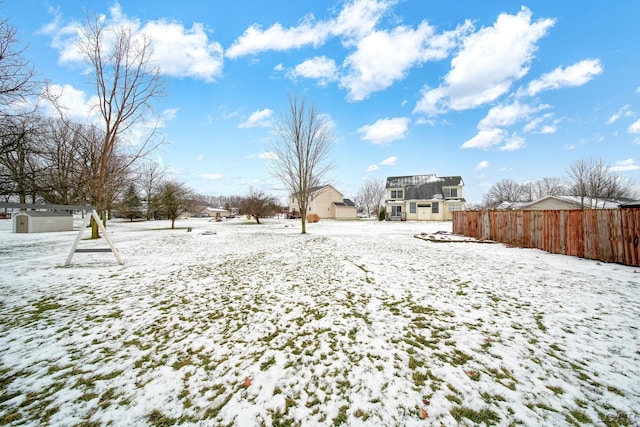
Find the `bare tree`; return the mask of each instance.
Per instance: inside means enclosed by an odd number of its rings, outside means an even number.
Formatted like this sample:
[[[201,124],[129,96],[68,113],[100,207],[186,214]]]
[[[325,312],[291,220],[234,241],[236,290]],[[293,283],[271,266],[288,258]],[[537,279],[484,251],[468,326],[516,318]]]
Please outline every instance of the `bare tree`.
[[[280,180],[289,194],[297,199],[301,215],[302,234],[306,234],[306,214],[312,188],[321,185],[335,164],[328,159],[330,144],[334,137],[328,117],[317,112],[313,105],[308,105],[304,99],[290,94],[288,110],[280,119],[277,125],[277,130],[279,139],[274,145],[273,150],[277,157],[273,162],[272,174]]]
[[[502,179],[492,186],[488,193],[483,198],[483,203],[488,209],[493,209],[505,202],[519,202],[523,201],[524,192],[522,186],[515,181],[510,179]]]
[[[547,196],[554,196],[565,195],[567,190],[561,178],[551,177],[545,177],[541,179],[536,181],[536,199],[538,199]]]
[[[110,174],[110,162],[114,156],[121,155],[123,137],[134,125],[145,121],[152,110],[151,101],[162,94],[165,85],[160,78],[159,69],[151,60],[152,54],[151,39],[144,35],[134,35],[131,29],[124,26],[116,27],[108,27],[105,20],[96,17],[87,17],[87,21],[80,34],[77,46],[87,62],[98,99],[98,109],[103,121],[103,137],[97,168],[94,173],[97,177],[95,200],[96,206],[103,219],[106,220],[106,211],[112,200],[108,200],[110,185],[109,180],[118,178]],[[157,128],[153,127],[145,139],[141,141],[129,141],[128,147],[133,149],[122,166],[127,168],[135,161],[157,146],[152,143]],[[92,234],[94,238],[98,237],[98,229],[94,226]]]
[[[580,197],[581,209],[598,208],[599,201],[603,201],[620,198],[632,198],[634,195],[630,184],[625,182],[620,176],[611,170],[611,168],[600,159],[591,159],[590,161],[582,160],[578,160],[572,163],[568,171],[568,180],[569,191],[575,196]]]
[[[368,216],[377,215],[384,201],[386,191],[385,186],[385,182],[383,179],[369,178],[361,183],[359,190],[356,196],[356,198],[363,210]]]
[[[0,137],[3,145],[6,149],[0,152],[0,163],[3,167],[3,174],[7,174],[3,177],[5,191],[11,188],[12,195],[17,196],[19,203],[26,203],[29,196],[31,202],[35,202],[39,193],[38,183],[40,174],[43,170],[39,155],[39,146],[37,139],[39,128],[37,120],[26,116],[5,116],[3,123],[5,131]]]
[[[146,215],[146,219],[149,220],[154,217],[155,211],[157,208],[157,200],[154,199],[157,192],[157,188],[165,178],[167,167],[163,166],[156,162],[145,162],[138,172],[138,181],[147,203]]]
[[[85,138],[86,128],[82,125],[75,123],[69,124],[60,120],[50,119],[42,125],[40,137],[41,156],[44,167],[40,185],[40,190],[43,198],[46,202],[56,204],[80,204],[86,202],[87,188],[89,177],[83,174],[84,164],[84,151],[86,147]]]
[[[262,190],[251,188],[247,197],[242,201],[241,208],[242,213],[252,216],[259,225],[260,223],[260,219],[273,214],[278,211],[277,201],[275,197],[269,195]]]
[[[557,196],[566,194],[566,190],[560,178],[546,177],[533,181],[529,181],[522,185],[523,201],[530,202],[534,201],[547,196]]]
[[[20,49],[16,47],[18,42],[15,28],[11,26],[8,19],[0,20],[0,155],[14,149],[19,141],[13,133],[14,129],[14,119],[18,116],[32,114],[21,110],[23,109],[17,105],[24,105],[23,101],[34,93],[37,85],[33,68],[23,55],[26,48]]]

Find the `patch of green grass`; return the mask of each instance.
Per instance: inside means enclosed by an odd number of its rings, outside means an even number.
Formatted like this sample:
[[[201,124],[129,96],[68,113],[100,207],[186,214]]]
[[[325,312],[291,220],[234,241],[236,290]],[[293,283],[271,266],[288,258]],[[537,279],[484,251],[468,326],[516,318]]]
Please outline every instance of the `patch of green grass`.
[[[505,397],[501,395],[492,395],[486,392],[481,392],[481,396],[486,403],[489,404],[497,402],[502,402],[507,401]]]
[[[603,424],[607,427],[625,427],[634,425],[633,422],[625,412],[621,411],[617,411],[613,414],[606,414],[598,412],[599,417]]]
[[[546,387],[550,390],[556,395],[560,395],[564,393],[564,391],[562,387],[558,386],[553,386],[547,385]]]
[[[348,420],[347,410],[348,412],[348,406],[344,405],[339,408],[338,415],[334,418],[333,418],[332,422],[334,426],[339,426],[347,422]]]
[[[420,361],[411,356],[409,359],[409,368],[413,370],[418,369],[416,368],[420,367],[424,366],[424,361]]]
[[[570,416],[580,424],[590,424],[593,422],[590,417],[583,412],[578,410],[571,410],[567,416],[567,421],[572,422],[573,420],[568,416]]]
[[[454,418],[457,422],[462,422],[460,421],[464,418],[471,420],[473,423],[480,424],[490,425],[497,424],[500,420],[499,415],[495,412],[489,409],[484,409],[477,411],[473,410],[473,409],[461,406],[456,406],[450,410],[450,413]]]
[[[275,357],[273,356],[267,360],[266,361],[261,363],[260,367],[261,371],[264,371],[268,369],[268,368],[276,363]]]
[[[545,332],[547,331],[547,327],[542,323],[543,315],[541,314],[539,314],[534,317],[537,326],[540,331]]]
[[[617,388],[613,386],[607,386],[607,390],[612,393],[622,397],[626,396],[625,395],[622,391]]]
[[[454,395],[450,394],[449,394],[445,396],[446,399],[459,405],[463,404],[462,403],[462,400],[458,397]]]
[[[149,424],[155,427],[167,427],[172,426],[176,424],[178,420],[176,418],[172,418],[164,415],[160,410],[154,409],[146,417]]]

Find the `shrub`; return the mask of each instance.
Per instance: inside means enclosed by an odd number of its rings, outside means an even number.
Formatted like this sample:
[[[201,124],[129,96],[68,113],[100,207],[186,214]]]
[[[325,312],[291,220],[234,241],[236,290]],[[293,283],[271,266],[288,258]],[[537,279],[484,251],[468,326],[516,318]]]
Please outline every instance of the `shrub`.
[[[307,222],[310,223],[315,223],[320,221],[320,218],[318,214],[312,213],[307,216]]]
[[[383,209],[380,209],[378,216],[379,221],[384,221],[386,218],[386,212],[385,208],[381,208]]]

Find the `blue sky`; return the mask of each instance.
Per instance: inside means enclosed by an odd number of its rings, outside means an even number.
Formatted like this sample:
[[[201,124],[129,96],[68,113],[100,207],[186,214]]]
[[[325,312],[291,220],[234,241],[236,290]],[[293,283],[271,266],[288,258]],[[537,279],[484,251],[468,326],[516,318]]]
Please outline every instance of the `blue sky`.
[[[207,2],[141,1],[5,0],[0,6],[0,15],[16,27],[21,45],[29,44],[25,55],[42,78],[63,89],[65,104],[81,119],[86,119],[92,100],[91,88],[73,46],[75,31],[89,13],[103,14],[109,24],[128,24],[136,33],[143,32],[154,39],[154,54],[167,83],[167,94],[153,104],[167,142],[153,157],[168,167],[171,174],[200,193],[211,195],[247,194],[249,186],[280,194],[280,184],[269,176],[270,145],[274,140],[273,121],[287,109],[287,93],[301,94],[332,122],[336,137],[330,155],[338,162],[331,181],[347,197],[356,193],[363,179],[415,174],[460,175],[465,180],[464,197],[477,204],[493,184],[506,177],[521,183],[545,177],[564,177],[572,162],[582,159],[601,158],[640,191],[640,26],[640,1],[599,2],[474,0],[449,1],[399,0],[303,1],[244,0]]]

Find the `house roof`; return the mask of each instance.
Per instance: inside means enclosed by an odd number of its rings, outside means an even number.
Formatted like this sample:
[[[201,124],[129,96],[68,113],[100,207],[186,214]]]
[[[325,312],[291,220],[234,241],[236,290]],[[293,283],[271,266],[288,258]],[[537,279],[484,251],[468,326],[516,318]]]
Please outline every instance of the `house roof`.
[[[392,177],[388,177],[386,183],[386,188],[393,188],[402,187],[405,191],[404,200],[426,200],[439,198],[443,199],[443,187],[456,187],[464,184],[461,176],[438,177],[433,174],[428,175],[400,176]]]
[[[342,193],[336,189],[336,188],[329,184],[325,185],[324,185],[312,187],[309,189],[309,193],[312,194],[318,192],[320,192],[327,188],[332,188],[338,193],[341,195],[342,195]]]
[[[525,208],[549,199],[553,199],[574,205],[575,205],[576,209],[581,209],[583,203],[586,208],[613,209],[617,208],[621,206],[621,201],[616,201],[601,199],[587,197],[558,195],[549,195],[528,203],[523,204],[518,208]]]
[[[619,204],[620,208],[640,208],[640,200],[636,200],[638,201],[630,201],[625,203]]]
[[[397,176],[387,177],[386,188],[404,187],[413,186],[419,186],[427,184],[438,184],[441,186],[453,186],[464,185],[464,183],[461,176],[457,176],[439,177],[434,174],[427,174],[425,175]]]
[[[354,202],[349,199],[343,199],[343,202],[336,202],[332,203],[336,206],[353,207],[355,207],[355,206]]]

